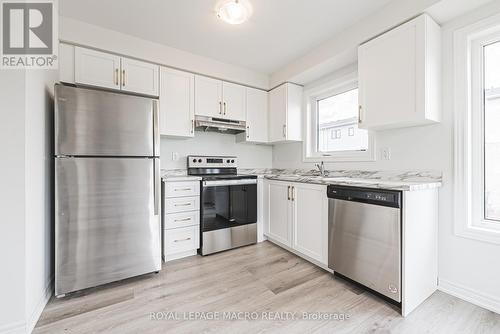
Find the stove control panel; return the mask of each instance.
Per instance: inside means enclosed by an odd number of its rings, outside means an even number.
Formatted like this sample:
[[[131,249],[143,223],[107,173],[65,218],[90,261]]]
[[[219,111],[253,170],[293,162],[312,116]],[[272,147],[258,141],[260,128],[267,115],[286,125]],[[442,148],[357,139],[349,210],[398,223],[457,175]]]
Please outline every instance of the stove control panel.
[[[187,167],[190,168],[237,168],[237,157],[233,156],[187,156]]]

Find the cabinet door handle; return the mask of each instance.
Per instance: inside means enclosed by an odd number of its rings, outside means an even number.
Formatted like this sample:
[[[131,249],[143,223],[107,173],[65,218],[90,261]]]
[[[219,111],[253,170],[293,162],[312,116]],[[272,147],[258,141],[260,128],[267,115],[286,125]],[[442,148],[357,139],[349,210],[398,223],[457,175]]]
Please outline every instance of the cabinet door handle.
[[[358,123],[362,123],[362,107],[360,104],[358,107]]]
[[[178,242],[187,241],[191,240],[191,237],[187,237],[189,238],[182,239],[178,239],[174,240],[174,242]]]
[[[123,69],[122,72],[122,86],[124,87],[126,82],[125,77],[125,69]]]
[[[189,206],[192,204],[190,203],[185,203],[183,204],[174,204],[174,206],[177,206],[175,207],[180,206]]]
[[[193,188],[178,188],[174,189],[174,191],[188,191],[192,189]]]
[[[191,133],[194,133],[194,120],[191,120]]]
[[[247,140],[249,137],[249,127],[247,124],[246,130],[247,128],[246,135]]]
[[[296,187],[292,186],[292,193],[291,200],[294,201],[295,199],[295,188]]]
[[[183,219],[177,219],[173,220],[176,222],[180,222],[189,221],[192,219],[190,218],[187,218]]]
[[[223,115],[222,114],[222,101],[219,101],[219,114]]]
[[[287,194],[288,200],[292,199],[290,197],[290,186],[288,186],[287,190]]]
[[[116,70],[115,68],[114,77],[115,85],[118,86],[119,84],[119,72],[118,67]]]
[[[286,124],[284,124],[283,127],[283,138],[286,138]]]
[[[224,115],[226,115],[227,111],[227,106],[226,102],[223,103],[224,107]]]

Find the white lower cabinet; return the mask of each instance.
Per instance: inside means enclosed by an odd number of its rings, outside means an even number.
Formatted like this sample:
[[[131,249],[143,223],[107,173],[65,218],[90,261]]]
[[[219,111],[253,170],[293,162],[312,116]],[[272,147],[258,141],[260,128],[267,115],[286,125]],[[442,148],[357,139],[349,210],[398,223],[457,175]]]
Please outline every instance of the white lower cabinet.
[[[327,186],[298,183],[292,185],[293,197],[293,238],[292,248],[309,257],[326,265],[328,264],[328,209]]]
[[[200,186],[199,181],[167,181],[163,183],[164,187],[163,192],[164,196],[163,241],[163,257],[165,262],[189,256],[196,255],[200,242],[200,209],[199,194]]]
[[[266,226],[265,233],[268,238],[294,250],[298,253],[327,267],[328,259],[328,201],[325,185],[316,185],[301,183],[293,183],[281,181],[264,180],[265,202],[264,206]]]

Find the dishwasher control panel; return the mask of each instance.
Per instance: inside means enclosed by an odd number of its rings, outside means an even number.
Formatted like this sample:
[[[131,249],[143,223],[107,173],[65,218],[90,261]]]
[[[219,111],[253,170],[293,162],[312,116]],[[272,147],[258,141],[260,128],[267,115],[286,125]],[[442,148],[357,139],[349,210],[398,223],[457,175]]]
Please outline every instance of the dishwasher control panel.
[[[398,208],[400,207],[401,197],[401,192],[399,191],[383,190],[366,188],[343,186],[330,185],[327,189],[327,194],[328,198],[340,199],[342,200],[353,201],[371,204],[387,206]]]

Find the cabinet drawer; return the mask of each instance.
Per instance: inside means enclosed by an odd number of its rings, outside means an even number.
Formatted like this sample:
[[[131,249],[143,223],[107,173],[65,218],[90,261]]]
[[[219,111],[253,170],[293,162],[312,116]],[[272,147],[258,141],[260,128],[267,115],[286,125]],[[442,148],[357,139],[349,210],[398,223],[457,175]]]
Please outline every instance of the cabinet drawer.
[[[191,226],[199,226],[199,211],[193,211],[189,212],[185,212],[169,214],[165,214],[165,224],[164,229],[168,229]]]
[[[191,197],[169,198],[165,200],[165,214],[173,213],[199,210],[199,196],[195,196]]]
[[[165,197],[168,198],[178,197],[197,196],[199,195],[200,187],[200,181],[189,181],[187,182],[165,182]]]
[[[191,226],[189,227],[177,228],[164,231],[164,249],[166,255],[173,255],[171,254],[186,252],[191,250],[195,250],[199,248],[199,226]]]

